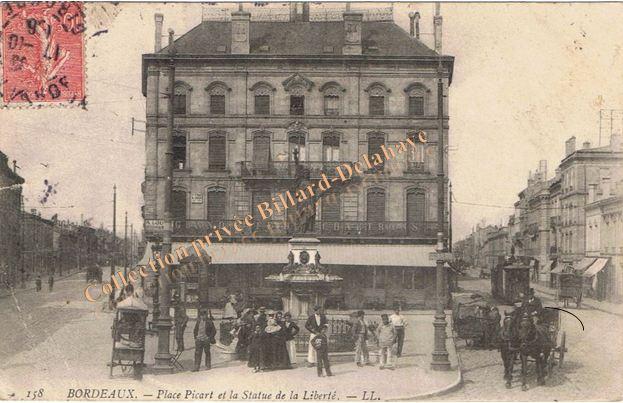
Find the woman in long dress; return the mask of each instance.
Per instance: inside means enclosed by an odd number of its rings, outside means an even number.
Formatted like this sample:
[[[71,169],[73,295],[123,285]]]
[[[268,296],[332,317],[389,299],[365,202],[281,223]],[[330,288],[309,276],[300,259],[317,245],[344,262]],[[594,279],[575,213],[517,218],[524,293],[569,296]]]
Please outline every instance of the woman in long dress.
[[[296,347],[295,336],[298,334],[300,330],[296,323],[297,322],[292,321],[290,312],[286,312],[284,316],[284,321],[283,326],[285,334],[286,346],[290,362],[292,364],[296,362]]]
[[[276,369],[278,365],[276,358],[276,347],[278,343],[278,334],[282,329],[282,327],[278,325],[275,319],[272,317],[268,319],[266,327],[264,328],[261,346],[261,364],[262,370],[267,370]]]

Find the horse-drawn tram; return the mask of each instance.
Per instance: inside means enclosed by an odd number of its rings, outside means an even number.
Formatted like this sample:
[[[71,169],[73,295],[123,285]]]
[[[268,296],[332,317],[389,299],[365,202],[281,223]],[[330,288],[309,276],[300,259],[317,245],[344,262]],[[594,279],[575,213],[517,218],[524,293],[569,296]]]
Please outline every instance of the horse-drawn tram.
[[[522,294],[526,294],[529,288],[529,284],[530,266],[521,264],[518,262],[512,262],[508,261],[504,263],[497,265],[491,273],[491,288],[493,297],[499,300],[512,304],[520,300]]]
[[[557,298],[559,301],[563,301],[564,307],[568,307],[570,300],[575,302],[577,308],[580,310],[583,290],[583,280],[582,276],[571,272],[563,272],[554,274],[558,277],[557,282]]]
[[[551,375],[555,366],[562,367],[566,351],[566,333],[561,331],[560,310],[545,308],[537,315],[530,315],[521,308],[517,309],[505,315],[500,336],[500,349],[504,366],[504,377],[507,389],[511,387],[513,368],[517,361],[521,366],[521,373],[522,389],[527,391],[527,370],[529,362],[535,363],[537,381],[538,385],[544,385],[546,375]]]

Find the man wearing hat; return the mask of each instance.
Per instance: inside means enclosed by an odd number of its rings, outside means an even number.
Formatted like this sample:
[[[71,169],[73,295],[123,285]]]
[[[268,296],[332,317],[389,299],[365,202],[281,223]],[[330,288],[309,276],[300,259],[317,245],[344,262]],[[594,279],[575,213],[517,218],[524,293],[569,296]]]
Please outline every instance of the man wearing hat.
[[[261,330],[263,331],[267,324],[268,316],[267,318],[266,312],[266,308],[262,306],[257,310],[259,311],[258,315],[254,318],[255,322],[255,324],[260,326]]]
[[[310,336],[309,340],[307,361],[309,366],[313,366],[316,364],[317,360],[316,350],[315,350],[311,341],[315,337],[320,334],[323,326],[329,324],[325,315],[321,313],[321,306],[317,305],[313,307],[314,313],[308,317],[308,320],[306,321],[305,328],[310,332]]]
[[[527,314],[532,316],[535,315],[539,316],[542,310],[542,305],[541,301],[535,294],[534,288],[529,288],[527,296],[523,299],[521,307],[522,311]]]
[[[213,322],[208,314],[207,309],[203,308],[200,311],[194,330],[195,343],[194,372],[199,370],[203,354],[205,351],[205,363],[207,369],[211,369],[211,358],[210,345],[216,343],[215,337],[216,333],[216,329]]]

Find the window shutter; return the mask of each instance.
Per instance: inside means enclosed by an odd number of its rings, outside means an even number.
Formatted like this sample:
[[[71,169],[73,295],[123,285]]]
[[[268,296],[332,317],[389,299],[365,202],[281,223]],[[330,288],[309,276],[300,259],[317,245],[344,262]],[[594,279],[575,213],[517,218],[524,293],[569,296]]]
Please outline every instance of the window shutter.
[[[334,116],[339,114],[339,97],[335,95],[328,95],[324,97],[324,99],[325,115],[330,116]]]
[[[385,192],[383,189],[376,188],[368,190],[367,196],[367,222],[381,222],[385,221]]]
[[[372,115],[379,116],[383,116],[385,111],[385,97],[383,96],[370,96],[369,99],[369,114]]]
[[[322,202],[321,217],[322,221],[333,222],[340,221],[341,198],[339,193],[333,193],[334,196],[327,196],[323,197]]]
[[[213,188],[208,190],[207,201],[207,218],[209,222],[213,225],[218,227],[222,221],[226,219],[226,194],[225,189],[221,188]]]
[[[421,222],[425,221],[425,194],[420,191],[412,191],[407,194],[407,222]]]
[[[424,97],[418,96],[413,96],[409,97],[409,115],[412,116],[423,116],[424,114]]]
[[[270,96],[268,95],[256,95],[255,98],[255,114],[260,115],[266,115],[270,114]]]
[[[254,137],[253,148],[253,153],[254,169],[267,169],[269,164],[270,158],[270,137],[267,135],[259,135]]]
[[[304,115],[304,96],[296,95],[291,95],[290,98],[290,115]]]
[[[186,95],[184,94],[176,94],[174,95],[173,104],[173,108],[174,114],[186,114]]]
[[[184,169],[186,166],[186,133],[175,132],[173,139],[173,159],[174,169]]]
[[[225,96],[223,95],[211,95],[210,98],[210,113],[213,114],[225,114]]]
[[[182,191],[173,191],[171,201],[171,212],[173,220],[186,220],[186,192]]]
[[[225,136],[221,134],[210,135],[209,144],[208,169],[211,170],[225,170],[226,166],[226,147]]]

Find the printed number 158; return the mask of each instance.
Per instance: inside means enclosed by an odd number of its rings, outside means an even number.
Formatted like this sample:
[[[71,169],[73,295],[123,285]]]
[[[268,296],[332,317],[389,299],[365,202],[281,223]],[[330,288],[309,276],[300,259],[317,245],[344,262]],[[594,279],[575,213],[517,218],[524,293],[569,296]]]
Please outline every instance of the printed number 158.
[[[29,390],[26,397],[28,399],[34,400],[38,398],[42,398],[43,397],[44,389],[42,388],[38,390]]]

